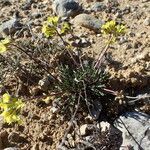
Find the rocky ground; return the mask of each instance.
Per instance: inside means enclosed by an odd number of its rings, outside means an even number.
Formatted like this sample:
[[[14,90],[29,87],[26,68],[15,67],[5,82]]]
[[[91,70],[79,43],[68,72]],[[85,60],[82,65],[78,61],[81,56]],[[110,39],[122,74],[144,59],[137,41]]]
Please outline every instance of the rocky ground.
[[[74,40],[71,44],[81,48],[83,52],[95,57],[100,53],[105,45],[105,39],[99,31],[99,27],[108,20],[115,20],[118,22],[124,23],[127,28],[125,36],[119,38],[117,43],[113,44],[107,52],[105,62],[106,66],[106,70],[110,75],[110,87],[115,91],[127,93],[132,96],[137,96],[140,94],[149,94],[150,90],[149,83],[150,85],[150,0],[81,0],[70,7],[71,10],[63,11],[64,3],[69,0],[55,0],[54,2],[50,0],[28,0],[24,1],[18,0],[0,0],[0,38],[7,36],[9,36],[16,41],[26,41],[30,39],[34,39],[42,38],[41,28],[43,23],[48,17],[56,14],[64,19],[70,16],[69,20],[73,27],[75,35],[81,38]],[[124,114],[117,119],[107,120],[99,123],[91,118],[89,114],[82,112],[78,112],[78,116],[74,121],[74,125],[70,130],[64,142],[66,147],[60,149],[72,149],[77,150],[81,149],[114,150],[128,150],[132,149],[137,150],[148,150],[150,146],[150,108],[149,104],[137,106],[135,112],[135,107],[128,110],[133,111],[132,112]],[[26,105],[22,113],[24,123],[21,125],[13,125],[3,124],[1,118],[0,143],[0,149],[11,150],[19,149],[24,150],[55,150],[67,131],[69,125],[70,115],[63,116],[58,113],[60,108],[54,107],[56,102],[52,97],[48,103],[43,103],[40,101],[44,98],[33,98],[26,95]],[[16,85],[15,79],[9,75],[4,82],[11,87]],[[33,85],[29,91],[30,96],[32,94],[37,85]],[[114,106],[114,108],[118,110],[120,106]],[[134,130],[138,128],[140,135]],[[68,42],[70,37],[65,37]],[[117,124],[122,123],[122,128]],[[128,119],[124,117],[128,115]],[[149,103],[149,99],[145,98],[146,99]],[[130,132],[127,132],[127,127]]]

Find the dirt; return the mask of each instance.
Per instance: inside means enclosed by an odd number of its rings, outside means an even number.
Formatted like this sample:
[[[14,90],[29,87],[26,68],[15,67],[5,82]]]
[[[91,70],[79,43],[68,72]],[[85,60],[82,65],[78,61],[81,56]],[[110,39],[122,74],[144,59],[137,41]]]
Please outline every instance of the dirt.
[[[130,89],[132,88],[138,90],[142,92],[144,87],[146,92],[149,92],[150,76],[150,25],[145,24],[145,19],[150,17],[150,1],[144,2],[141,0],[118,0],[119,4],[118,8],[122,10],[126,8],[130,7],[130,11],[123,14],[121,20],[117,15],[117,13],[109,13],[104,11],[96,12],[90,12],[90,14],[100,19],[105,21],[110,18],[123,21],[127,28],[127,32],[124,38],[119,40],[119,43],[113,44],[107,52],[106,57],[106,70],[110,75],[110,86],[113,90],[117,90],[117,91]],[[64,135],[68,126],[69,119],[67,120],[63,118],[63,116],[58,113],[54,113],[50,111],[52,107],[51,102],[48,104],[44,104],[39,106],[39,102],[44,98],[41,97],[34,99],[26,97],[26,106],[22,112],[23,118],[23,125],[11,125],[3,124],[1,128],[0,135],[1,138],[1,132],[6,132],[6,139],[3,137],[2,142],[3,148],[10,147],[17,147],[22,150],[55,150],[59,142]],[[23,10],[22,7],[25,6],[25,1],[15,0],[10,1],[11,4],[7,4],[2,0],[0,0],[0,24],[4,21],[9,20],[15,10],[18,10],[22,23],[25,24],[29,23],[31,26],[31,31],[24,31],[18,36],[12,36],[16,41],[21,39],[24,40],[31,37],[32,33],[40,35],[41,33],[41,26],[43,22],[46,18],[52,14],[52,10],[51,6],[52,2],[49,0],[43,0],[39,1],[35,0],[33,4],[27,9]],[[100,33],[96,33],[85,28],[81,27],[75,27],[75,34],[82,36],[89,41],[90,41],[91,45],[84,48],[83,47],[83,51],[95,56],[101,52],[104,47],[105,40]],[[95,2],[96,1],[92,2],[87,0],[83,0],[79,3],[83,3],[83,7],[88,10],[92,7]],[[8,85],[8,87],[13,85],[15,87],[17,86],[15,81],[13,81],[17,79],[9,78],[8,76],[9,81],[5,81]],[[17,133],[15,139],[21,138],[25,140],[12,140],[9,136],[13,133]],[[84,121],[81,123],[85,123],[87,114],[81,114],[81,118],[77,119]],[[23,91],[27,91],[26,89]]]

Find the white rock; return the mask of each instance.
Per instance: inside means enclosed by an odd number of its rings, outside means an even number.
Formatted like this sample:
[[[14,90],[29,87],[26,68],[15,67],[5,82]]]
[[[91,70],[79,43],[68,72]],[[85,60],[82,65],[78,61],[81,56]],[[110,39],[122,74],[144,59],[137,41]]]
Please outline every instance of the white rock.
[[[55,113],[59,110],[55,107],[53,107],[49,110],[53,113]]]
[[[115,121],[114,125],[121,131],[122,131],[123,142],[121,147],[120,150],[124,150],[123,147],[132,146],[134,150],[149,150],[150,146],[150,116],[149,116],[146,114],[139,112],[129,112],[121,116]],[[139,145],[141,146],[139,149]]]
[[[103,132],[110,129],[110,124],[107,122],[101,121],[103,122],[100,122],[101,133],[102,132]]]
[[[148,17],[144,20],[144,24],[145,26],[149,26],[150,24],[150,17]]]
[[[86,132],[88,124],[85,124],[81,126],[80,129],[80,133],[82,136],[86,135]]]

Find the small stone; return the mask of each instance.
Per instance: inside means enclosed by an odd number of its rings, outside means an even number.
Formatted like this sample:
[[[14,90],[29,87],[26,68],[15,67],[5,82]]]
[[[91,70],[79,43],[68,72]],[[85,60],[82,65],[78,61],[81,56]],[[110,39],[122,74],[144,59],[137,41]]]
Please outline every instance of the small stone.
[[[99,31],[104,22],[99,19],[98,19],[93,16],[86,14],[82,14],[78,15],[75,17],[73,22],[75,26],[80,26],[90,29],[90,30]]]
[[[144,21],[144,25],[146,26],[150,26],[150,17],[147,17]]]
[[[140,41],[135,41],[133,46],[134,46],[135,49],[139,48],[142,44]]]
[[[127,50],[132,48],[132,44],[128,43],[130,44],[127,44],[122,47],[126,48],[124,49]]]
[[[22,7],[22,10],[26,10],[30,9],[32,4],[34,1],[35,0],[26,0]]]
[[[130,6],[126,6],[124,10],[123,11],[124,14],[129,14],[131,11],[131,7]]]
[[[86,132],[88,124],[85,124],[81,126],[80,129],[80,133],[82,136],[86,135],[87,130]]]
[[[122,16],[122,12],[117,12],[115,15],[116,18],[122,18],[123,14]]]
[[[32,15],[32,18],[36,19],[42,17],[42,14],[39,12],[36,12],[32,13],[31,17]]]
[[[120,45],[126,42],[127,42],[127,38],[126,37],[122,37],[119,39],[119,43]]]
[[[80,132],[78,133],[82,136],[86,136],[92,134],[92,133],[97,131],[100,129],[96,128],[98,127],[91,124],[85,124],[80,127]]]
[[[54,107],[53,107],[49,110],[53,113],[56,113],[58,110],[58,108]]]
[[[97,11],[102,11],[106,9],[106,7],[103,3],[99,2],[95,2],[97,3],[93,3],[95,4],[93,5],[91,10],[94,11],[99,12]]]
[[[110,129],[110,124],[107,122],[101,121],[103,122],[100,122],[101,133],[102,132],[104,132]]]
[[[134,32],[130,32],[128,33],[130,37],[135,37],[136,34]]]
[[[74,16],[81,10],[80,4],[73,0],[54,0],[52,5],[53,11],[58,15],[56,16],[63,17],[68,17],[66,18]]]
[[[50,89],[50,87],[53,82],[53,78],[49,75],[47,76],[44,77],[44,78],[39,81],[39,83],[38,83],[41,89],[41,90],[46,91],[49,89]]]

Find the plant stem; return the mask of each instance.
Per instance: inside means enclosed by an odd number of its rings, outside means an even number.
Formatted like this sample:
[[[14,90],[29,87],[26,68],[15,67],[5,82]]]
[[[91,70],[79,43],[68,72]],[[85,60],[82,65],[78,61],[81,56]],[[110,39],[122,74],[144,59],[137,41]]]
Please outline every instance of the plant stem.
[[[97,68],[98,71],[102,62],[102,59],[104,55],[107,51],[109,47],[113,37],[111,36],[109,40],[107,45],[105,46],[104,50],[101,50],[103,51],[99,53],[97,61],[95,65],[94,64],[94,68]]]
[[[78,66],[78,64],[74,58],[72,54],[68,48],[67,46],[70,45],[68,43],[64,41],[63,37],[62,37],[60,33],[59,35],[59,33],[56,28],[57,35],[59,36],[63,43],[67,51],[74,62],[75,65]]]
[[[77,106],[75,111],[71,119],[68,127],[63,138],[62,137],[62,142],[59,144],[58,149],[60,149],[61,150],[61,149],[64,144],[68,134],[73,124],[73,122],[77,113],[77,112],[79,108],[80,101],[81,95],[81,91],[79,94]]]
[[[31,54],[27,53],[24,49],[14,44],[11,45],[14,46],[19,50],[24,53],[28,56],[30,56],[28,57],[36,62],[36,63],[41,65],[42,69],[46,71],[47,73],[51,75],[54,80],[55,78],[55,81],[59,82],[59,80],[54,76],[50,73],[48,69],[52,68],[53,69],[50,65],[49,67],[49,63],[48,65],[47,62],[43,62],[42,60],[34,58]]]

